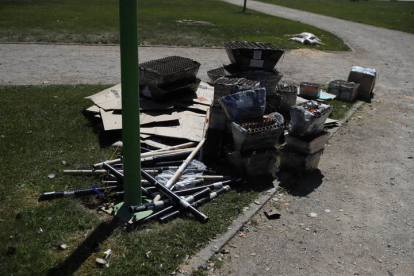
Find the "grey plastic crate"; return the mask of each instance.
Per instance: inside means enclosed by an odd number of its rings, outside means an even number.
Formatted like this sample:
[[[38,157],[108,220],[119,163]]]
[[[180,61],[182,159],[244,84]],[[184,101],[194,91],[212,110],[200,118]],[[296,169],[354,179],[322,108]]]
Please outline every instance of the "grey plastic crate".
[[[290,115],[291,119],[291,127],[290,131],[295,135],[303,136],[316,134],[322,131],[324,127],[324,123],[329,116],[332,111],[332,106],[324,104],[314,101],[308,101],[301,104],[291,107]]]
[[[280,147],[280,165],[281,169],[299,172],[307,174],[313,171],[318,168],[319,162],[324,150],[324,148],[312,154],[304,154],[296,151],[285,144]]]
[[[140,90],[143,95],[151,98],[157,101],[166,101],[176,99],[181,97],[185,95],[196,91],[201,81],[200,79],[196,79],[195,81],[187,84],[177,83],[173,85],[170,85],[164,88],[148,85],[142,85]]]
[[[359,84],[352,82],[348,82],[344,80],[334,80],[329,83],[328,89],[328,93],[338,96],[335,98],[342,101],[351,102],[352,102],[357,98],[358,94]]]
[[[301,83],[300,84],[299,95],[304,98],[309,99],[316,99],[319,97],[321,90],[321,85],[319,84],[307,82],[303,82]]]
[[[231,148],[225,147],[225,155],[226,159],[231,166],[241,175],[249,177],[253,177],[264,176],[270,175],[275,176],[279,170],[278,154],[278,150],[274,147],[266,148],[261,148],[257,150],[246,152],[235,151]]]
[[[326,132],[327,131],[323,131],[317,134],[308,136],[295,136],[289,133],[284,135],[287,146],[301,153],[306,154],[312,154],[324,148],[330,137],[330,133]]]
[[[276,112],[265,116],[259,120],[255,120],[249,121],[242,123],[237,123],[233,122],[232,124],[233,146],[235,150],[244,151],[253,150],[265,147],[274,147],[276,144],[284,128],[284,120],[282,115]]]

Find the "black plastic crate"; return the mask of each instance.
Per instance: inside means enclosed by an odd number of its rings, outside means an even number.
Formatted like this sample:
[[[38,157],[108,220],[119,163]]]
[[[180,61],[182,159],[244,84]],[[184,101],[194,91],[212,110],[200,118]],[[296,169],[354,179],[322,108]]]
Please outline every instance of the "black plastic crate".
[[[276,86],[282,78],[283,74],[275,69],[271,71],[258,70],[240,71],[238,67],[232,64],[224,65],[224,69],[226,73],[226,77],[234,77],[243,78],[260,82],[260,87],[264,87],[266,90],[266,94],[270,93],[274,93],[276,89]]]
[[[157,101],[166,101],[175,99],[180,98],[185,95],[196,91],[201,81],[199,78],[194,81],[186,84],[178,83],[174,85],[170,85],[169,87],[160,87],[148,85],[142,85],[140,90],[143,95],[147,97],[151,98]]]
[[[220,77],[222,78],[217,79],[214,84],[214,98],[213,105],[215,106],[219,106],[219,99],[224,96],[230,95],[241,91],[250,90],[259,87],[259,82],[257,81],[249,80],[242,78],[234,78]]]
[[[195,80],[199,69],[201,64],[194,60],[187,58],[176,56],[171,56],[161,59],[148,61],[139,65],[140,77],[140,84],[147,84],[152,86],[159,87],[165,86],[176,82],[185,83],[191,82]]]
[[[280,96],[280,101],[278,107],[277,105],[278,110],[284,113],[289,113],[290,111],[291,106],[292,106],[296,105],[298,88],[296,86],[287,84],[281,84],[276,86],[276,94]]]
[[[280,59],[284,53],[284,51],[271,44],[267,43],[256,42],[238,41],[233,41],[224,43],[225,48],[228,56],[231,62],[236,65],[242,70],[246,70],[259,69],[267,71],[272,71],[277,63]]]

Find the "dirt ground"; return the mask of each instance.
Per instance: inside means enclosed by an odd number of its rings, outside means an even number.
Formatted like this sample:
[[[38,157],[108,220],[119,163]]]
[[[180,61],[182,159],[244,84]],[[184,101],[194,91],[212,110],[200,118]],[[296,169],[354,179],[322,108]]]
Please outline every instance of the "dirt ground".
[[[221,267],[208,272],[214,275],[414,275],[414,174],[414,80],[414,35],[269,5],[248,0],[248,7],[274,15],[313,25],[336,34],[344,39],[354,51],[346,53],[320,52],[309,50],[289,50],[277,68],[286,76],[281,80],[298,83],[304,81],[324,83],[337,78],[347,78],[352,65],[376,68],[379,73],[374,98],[335,134],[327,146],[319,167],[320,171],[306,178],[296,177],[288,183],[281,176],[281,184],[290,184],[294,189],[290,195],[280,195],[266,205],[264,209],[272,205],[280,210],[281,218],[277,220],[267,220],[260,211],[244,228],[245,237],[236,236],[226,247],[231,253],[223,255]],[[32,45],[18,44],[0,44],[0,85],[8,84],[109,83],[119,83],[119,46]],[[200,78],[206,79],[206,71],[228,62],[224,49],[183,48],[171,47],[140,47],[140,62],[171,55],[179,55],[193,58],[202,63]],[[242,1],[226,0],[240,5]],[[309,213],[315,213],[317,217],[310,217]]]

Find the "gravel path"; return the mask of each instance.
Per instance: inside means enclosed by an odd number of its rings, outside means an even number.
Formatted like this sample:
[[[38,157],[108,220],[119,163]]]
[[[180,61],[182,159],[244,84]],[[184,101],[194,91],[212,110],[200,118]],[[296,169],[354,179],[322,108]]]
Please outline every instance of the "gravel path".
[[[413,275],[414,267],[414,200],[414,158],[413,134],[414,128],[414,81],[414,39],[413,35],[252,1],[248,1],[248,8],[317,26],[340,36],[353,48],[353,52],[339,53],[304,50],[289,51],[277,67],[285,74],[284,81],[310,81],[323,83],[335,78],[347,78],[351,66],[356,65],[376,68],[379,74],[373,102],[367,105],[331,139],[320,165],[320,172],[306,179],[297,178],[294,183],[299,187],[291,195],[281,196],[274,203],[280,206],[281,220],[269,221],[259,213],[245,228],[246,238],[236,236],[227,247],[231,253],[225,255],[222,268],[216,270],[211,274],[230,275]],[[46,81],[50,83],[119,83],[119,46],[26,45],[22,44],[0,44],[0,84],[40,84]],[[200,77],[206,79],[205,71],[229,62],[223,49],[180,48],[175,47],[141,47],[140,52],[140,62],[169,55],[179,55],[194,58],[202,63]],[[240,0],[225,0],[230,3],[241,4]],[[307,217],[310,212],[318,214],[316,218]],[[324,209],[331,209],[325,214]]]

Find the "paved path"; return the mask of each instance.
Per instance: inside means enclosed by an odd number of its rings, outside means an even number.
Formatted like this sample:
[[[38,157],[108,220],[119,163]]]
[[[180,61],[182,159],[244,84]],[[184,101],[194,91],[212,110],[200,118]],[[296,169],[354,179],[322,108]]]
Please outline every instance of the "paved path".
[[[304,179],[298,177],[288,182],[282,177],[281,182],[296,187],[290,195],[277,197],[277,201],[270,201],[265,208],[277,206],[281,213],[281,220],[270,221],[261,213],[255,216],[245,227],[246,238],[236,236],[226,247],[231,253],[224,256],[223,267],[210,274],[231,275],[406,275],[414,275],[414,217],[412,213],[414,190],[414,147],[412,142],[414,137],[414,83],[412,77],[414,73],[413,35],[261,3],[248,0],[248,8],[313,25],[336,34],[344,39],[356,52],[351,53],[331,54],[300,57],[288,53],[282,68],[287,77],[295,80],[317,78],[321,82],[337,77],[346,78],[350,65],[358,65],[377,68],[379,73],[374,100],[361,111],[330,140],[320,164],[320,172]],[[317,218],[308,217],[311,212],[317,213]],[[224,0],[239,5],[242,1]],[[291,66],[291,62],[296,62],[296,66]]]
[[[357,117],[344,126],[331,141],[320,164],[320,173],[306,179],[297,178],[293,184],[306,189],[294,189],[293,194],[280,198],[282,218],[272,222],[259,215],[254,218],[253,223],[246,228],[246,238],[236,237],[229,243],[236,247],[229,247],[231,253],[227,254],[222,268],[213,272],[224,275],[410,275],[414,269],[414,217],[412,211],[414,207],[414,158],[413,134],[414,130],[414,84],[412,78],[414,74],[414,35],[346,21],[251,1],[248,1],[248,7],[273,15],[300,21],[327,30],[340,36],[353,48],[354,52],[336,53],[302,50],[289,51],[277,67],[285,74],[284,80],[293,82],[310,81],[323,83],[335,78],[346,78],[352,65],[357,65],[376,68],[379,72],[373,103],[365,106],[364,110],[357,113]],[[52,83],[119,83],[119,48],[115,46],[26,45],[0,44],[0,84],[40,84],[45,81]],[[144,47],[140,49],[140,62],[175,54],[194,58],[202,63],[201,78],[206,79],[205,71],[229,62],[223,49]],[[306,216],[311,212],[319,214],[315,219]],[[230,3],[241,4],[241,0],[225,0]],[[323,209],[330,209],[331,213],[325,213]]]

